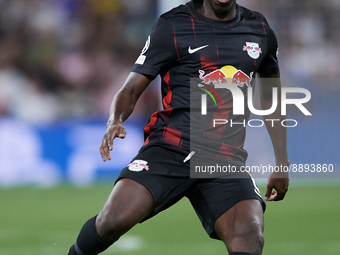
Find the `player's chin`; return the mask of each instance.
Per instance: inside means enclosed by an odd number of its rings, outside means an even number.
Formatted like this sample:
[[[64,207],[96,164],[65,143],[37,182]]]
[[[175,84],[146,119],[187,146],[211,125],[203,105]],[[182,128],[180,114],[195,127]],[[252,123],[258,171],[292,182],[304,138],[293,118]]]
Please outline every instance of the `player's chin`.
[[[214,7],[216,11],[227,11],[234,6],[235,6],[236,2],[236,0],[212,0],[213,2]]]
[[[237,2],[235,1],[237,0],[212,0],[217,4],[218,4],[222,6],[229,5],[229,6]]]

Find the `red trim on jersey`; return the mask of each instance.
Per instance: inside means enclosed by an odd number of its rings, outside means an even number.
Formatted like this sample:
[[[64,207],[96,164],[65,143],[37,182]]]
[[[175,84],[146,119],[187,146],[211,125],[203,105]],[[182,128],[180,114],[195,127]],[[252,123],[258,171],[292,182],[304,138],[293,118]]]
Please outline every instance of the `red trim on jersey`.
[[[218,48],[216,43],[216,47],[217,59],[218,64],[219,62],[219,53]]]
[[[172,92],[169,86],[170,76],[170,75],[169,71],[167,71],[163,79],[163,80],[166,85],[168,91],[167,94],[163,99],[163,103],[164,109],[169,109],[173,107],[169,105],[171,104],[170,103],[172,99]]]
[[[233,155],[232,151],[233,153],[233,148],[232,147],[228,145],[223,143],[221,146],[219,151],[217,155],[216,154],[216,158],[219,158],[231,161],[233,161],[232,158]]]
[[[231,26],[232,31],[234,31],[234,28],[232,23]]]
[[[195,41],[196,39],[196,37],[195,24],[192,16],[190,17],[191,19],[192,25],[192,29],[194,33]]]
[[[148,144],[149,142],[149,138],[148,136],[144,143],[144,146]]]
[[[176,34],[175,27],[173,26],[174,41],[176,51],[179,62],[181,63],[181,59],[180,59],[177,45]]]
[[[242,148],[244,144],[244,136],[238,135],[239,136],[235,137],[234,146],[235,147],[241,150],[242,150]]]
[[[145,126],[144,131],[149,134],[153,133],[152,132],[150,128],[151,127],[155,125],[158,118],[168,124],[166,128],[165,126],[163,129],[162,141],[179,147],[182,147],[182,131],[177,130],[169,127],[171,122],[171,120],[167,123],[171,115],[173,108],[170,104],[172,99],[172,91],[170,88],[169,84],[170,78],[170,74],[167,70],[163,78],[163,81],[167,89],[167,93],[164,97],[163,100],[163,104],[164,110],[154,113],[151,117],[150,122],[149,124]],[[145,141],[144,145],[148,144],[149,142],[149,136]]]
[[[205,130],[202,137],[210,139],[216,141],[221,141],[221,139],[225,131],[226,125],[219,125],[215,127],[214,128],[213,121],[213,120],[218,119],[222,119],[229,120],[230,112],[230,110],[219,110],[215,112],[214,112],[212,117],[209,129]],[[221,108],[220,105],[219,108]]]
[[[163,141],[166,143],[174,145],[178,147],[181,147],[182,143],[181,142],[182,131],[177,130],[169,127],[164,127],[163,136]]]
[[[150,122],[144,127],[144,132],[150,135],[151,135],[153,131],[152,132],[151,127],[155,126],[156,123],[159,116],[158,117],[158,113],[163,113],[168,112],[169,116],[170,116],[172,110],[172,106],[170,104],[172,97],[172,92],[169,86],[170,76],[170,75],[169,71],[166,71],[165,75],[163,79],[163,80],[166,85],[168,91],[166,96],[163,99],[163,104],[164,110],[153,113],[150,118]],[[149,143],[149,139],[148,137],[145,141],[144,145],[148,144]]]
[[[170,127],[171,119],[170,121],[167,126],[168,127],[164,127],[163,136],[162,138],[163,142],[171,144],[180,147],[182,146],[182,140],[181,135],[182,137],[182,131],[177,130]],[[169,117],[170,116],[173,109],[174,108],[170,105],[172,98],[172,91],[170,88],[169,83],[170,79],[170,75],[169,71],[167,71],[163,79],[164,84],[165,84],[168,91],[166,95],[163,99],[163,105],[165,110],[161,111],[163,113],[167,113]]]
[[[168,72],[167,70],[163,79],[164,83],[165,83],[168,91],[166,96],[163,99],[163,104],[164,110],[153,113],[150,118],[150,122],[144,127],[144,132],[150,135],[153,131],[149,128],[154,127],[156,123],[159,116],[158,113],[162,113],[169,112],[168,115],[170,116],[172,109],[172,105],[171,107],[170,103],[172,99],[172,92],[169,86],[170,76],[169,70]],[[148,143],[149,141],[150,140],[146,139],[145,143]]]
[[[217,70],[217,64],[205,58],[206,57],[201,55],[203,54],[200,55],[201,66],[201,70],[204,70],[206,74],[207,73]]]
[[[190,16],[196,19],[196,17],[194,13],[190,11]]]
[[[183,138],[181,138],[180,142],[179,147],[182,148],[183,140]]]
[[[265,34],[267,38],[267,31],[266,31],[264,22],[258,17],[258,18],[262,24],[263,25],[263,29],[265,33]]]
[[[219,53],[217,43],[215,40],[215,45],[217,57],[217,63],[219,63]],[[213,23],[213,30],[215,34],[215,27]]]
[[[207,73],[214,71],[218,69],[216,59],[207,58],[210,56],[204,55],[202,53],[200,54],[201,70],[203,70]],[[214,26],[213,27],[214,29]]]
[[[148,133],[146,134],[151,134],[152,132],[150,128],[151,127],[155,125],[158,118],[158,112],[156,112],[152,114],[150,118],[150,122],[144,127],[144,132]]]

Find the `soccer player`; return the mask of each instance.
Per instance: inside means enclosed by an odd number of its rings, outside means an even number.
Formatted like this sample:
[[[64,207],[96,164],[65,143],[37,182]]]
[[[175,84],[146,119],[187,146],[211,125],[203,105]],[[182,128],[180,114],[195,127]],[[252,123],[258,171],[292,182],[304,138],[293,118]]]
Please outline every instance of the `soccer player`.
[[[142,51],[125,83],[113,99],[106,131],[100,147],[100,152],[104,161],[111,160],[114,138],[125,138],[126,132],[123,123],[131,114],[139,97],[153,78],[160,74],[162,81],[163,109],[153,114],[145,128],[145,143],[138,154],[120,174],[108,199],[100,213],[86,222],[73,246],[69,250],[69,255],[86,255],[98,254],[105,250],[136,224],[150,218],[174,204],[184,196],[188,197],[209,237],[224,241],[230,255],[262,254],[263,241],[263,213],[265,209],[265,201],[275,201],[283,199],[288,188],[288,173],[271,173],[263,200],[251,176],[240,178],[190,178],[190,165],[191,157],[204,156],[221,159],[227,164],[238,167],[244,166],[247,154],[243,147],[245,135],[245,127],[241,125],[231,127],[227,125],[215,127],[206,124],[203,131],[195,138],[204,139],[214,145],[212,151],[204,155],[204,150],[190,153],[190,112],[190,79],[199,79],[201,86],[212,90],[222,84],[231,84],[237,86],[246,94],[247,87],[254,85],[253,74],[257,73],[260,78],[271,77],[271,82],[261,82],[260,87],[262,109],[269,109],[272,104],[272,87],[280,88],[276,38],[263,15],[249,10],[236,4],[236,0],[193,0],[162,15],[157,21]],[[280,125],[272,125],[271,121],[267,126],[274,149],[277,166],[289,166],[286,145],[286,129]],[[244,116],[234,115],[232,111],[232,98],[229,90],[224,89],[220,99],[222,103],[212,114],[233,121],[250,118],[248,108]],[[280,107],[267,118],[281,120]]]

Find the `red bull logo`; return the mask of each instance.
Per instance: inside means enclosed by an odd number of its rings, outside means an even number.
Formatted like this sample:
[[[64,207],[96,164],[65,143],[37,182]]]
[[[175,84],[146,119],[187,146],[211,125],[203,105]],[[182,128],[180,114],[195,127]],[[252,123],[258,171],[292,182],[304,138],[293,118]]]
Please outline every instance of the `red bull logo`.
[[[241,87],[246,86],[246,87],[250,87],[254,72],[251,72],[249,76],[241,70],[237,70],[235,67],[228,65],[230,66],[225,66],[212,72],[205,75],[204,76],[205,72],[203,70],[199,70],[199,77],[202,81],[200,87],[202,87],[202,85],[207,85],[211,86],[212,85],[216,88],[225,88],[226,85],[233,85]]]
[[[144,170],[148,171],[149,169],[148,162],[143,160],[135,160],[132,162],[127,166],[130,171],[139,172]]]
[[[205,73],[204,71],[200,70],[199,71],[200,75],[199,78],[204,81],[202,83],[206,85],[208,85],[213,84],[214,86],[224,84],[228,84],[228,83],[226,75],[220,70],[218,69],[208,74],[204,75]]]
[[[242,71],[237,69],[234,66],[228,65],[223,67],[205,75],[205,73],[203,70],[199,70],[199,77],[202,81],[198,86],[211,97],[214,102],[215,106],[217,106],[217,103],[213,94],[216,96],[219,101],[220,105],[222,105],[222,101],[219,95],[215,89],[222,88],[228,88],[229,90],[233,90],[231,85],[234,85],[236,87],[243,87],[245,86],[249,88],[251,87],[251,82],[253,78],[253,72],[251,72],[249,76]],[[201,88],[205,86],[210,89]]]
[[[252,80],[253,72],[250,73],[250,77],[242,71],[240,70],[238,70],[233,76],[232,80],[232,84],[235,85],[242,87],[245,85],[248,87],[252,86],[251,85],[250,83]]]

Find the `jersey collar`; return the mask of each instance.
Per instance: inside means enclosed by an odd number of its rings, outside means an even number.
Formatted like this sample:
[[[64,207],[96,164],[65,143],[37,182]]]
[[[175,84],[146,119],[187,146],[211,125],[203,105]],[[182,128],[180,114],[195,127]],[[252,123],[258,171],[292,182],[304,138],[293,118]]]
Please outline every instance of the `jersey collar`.
[[[189,7],[194,16],[209,23],[214,24],[219,24],[224,25],[235,24],[241,21],[240,13],[240,9],[238,4],[236,4],[236,14],[234,18],[230,20],[225,21],[221,21],[208,18],[200,14],[197,10],[203,3],[203,0],[191,0],[190,4],[189,2]]]

